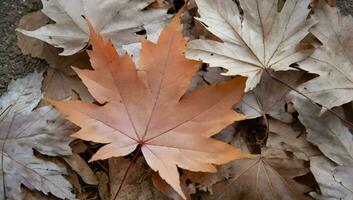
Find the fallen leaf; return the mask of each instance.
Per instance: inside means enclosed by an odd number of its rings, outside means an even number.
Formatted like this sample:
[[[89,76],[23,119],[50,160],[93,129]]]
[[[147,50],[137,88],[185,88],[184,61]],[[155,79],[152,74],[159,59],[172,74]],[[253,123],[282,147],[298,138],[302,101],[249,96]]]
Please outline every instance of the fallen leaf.
[[[243,12],[240,12],[237,5],[231,0],[196,0],[200,15],[199,20],[204,23],[207,29],[224,42],[219,42],[211,40],[195,40],[188,43],[187,58],[198,60],[209,63],[211,67],[225,67],[228,71],[222,75],[232,76],[239,75],[248,77],[246,84],[246,91],[252,90],[259,83],[263,73],[270,70],[279,71],[294,70],[289,65],[303,60],[310,55],[311,50],[297,50],[297,47],[302,39],[309,33],[309,29],[315,24],[315,21],[307,18],[310,12],[309,5],[309,0],[295,0],[287,1],[279,13],[277,9],[278,0],[263,1],[251,0],[240,0],[240,6]]]
[[[202,196],[202,199],[220,199],[224,200],[243,199],[262,199],[267,200],[278,199],[295,200],[310,199],[303,194],[309,190],[309,188],[295,181],[294,178],[300,176],[305,175],[308,171],[303,160],[301,160],[289,157],[284,154],[280,156],[263,155],[257,158],[236,160],[229,164],[222,166],[219,170],[222,174],[204,174],[202,179],[205,180],[209,179],[212,180],[222,180],[212,186],[213,194]]]
[[[338,167],[331,161],[323,156],[319,156],[310,158],[310,168],[316,179],[319,185],[321,193],[313,193],[315,192],[310,193],[315,199],[322,200],[328,199],[333,200],[351,200],[353,195],[352,189],[353,187],[352,176],[353,172],[352,168],[345,168],[349,170],[348,173],[339,167]]]
[[[269,134],[267,139],[266,146],[269,148],[279,149],[285,151],[293,153],[295,157],[309,162],[310,157],[320,155],[320,152],[312,145],[306,140],[306,133],[305,128],[303,131],[303,127],[298,127],[295,123],[291,124],[287,124],[273,119],[269,119]]]
[[[70,146],[72,150],[72,152],[77,153],[75,154],[80,154],[86,151],[88,147],[82,140],[77,140],[73,142],[70,145]]]
[[[51,196],[49,197],[50,196],[45,196],[45,195],[39,192],[34,192],[24,187],[22,189],[22,196],[23,198],[21,199],[30,200],[55,200],[57,199]]]
[[[42,88],[44,93],[47,98],[64,99],[81,99],[90,102],[94,101],[92,97],[89,93],[87,89],[76,75],[68,75],[61,71],[53,68],[49,68],[47,72],[43,81],[43,88]],[[41,103],[41,105],[45,105],[45,103]]]
[[[104,172],[100,171],[96,173],[96,175],[98,178],[99,182],[98,186],[99,194],[101,200],[108,200],[110,199],[109,182],[109,178],[107,174]]]
[[[295,108],[299,114],[299,119],[306,128],[308,133],[307,140],[317,146],[325,156],[337,164],[337,166],[327,163],[323,166],[323,170],[316,166],[312,167],[312,171],[319,184],[324,186],[323,191],[328,183],[325,183],[333,180],[326,179],[324,181],[320,171],[325,171],[330,170],[330,176],[333,176],[335,184],[332,183],[331,188],[338,191],[342,189],[342,187],[351,188],[351,180],[353,180],[353,150],[352,146],[353,140],[353,136],[349,129],[347,128],[339,118],[330,112],[320,115],[321,110],[319,106],[310,102],[310,101],[299,95],[291,92],[290,96]],[[333,197],[340,199],[342,194],[338,192]],[[353,193],[350,189],[350,197],[353,197]],[[337,177],[342,177],[339,179],[335,177]],[[321,162],[320,160],[315,162]]]
[[[91,21],[95,29],[105,37],[110,38],[116,47],[120,48],[124,45],[132,44],[139,41],[140,35],[134,33],[145,29],[149,29],[149,27],[158,24],[165,24],[169,18],[166,9],[153,9],[143,10],[155,0],[121,0],[117,1],[113,0],[86,1],[82,0],[60,1],[56,0],[42,0],[43,7],[42,12],[57,23],[44,26],[34,31],[29,31],[22,29],[17,29],[20,33],[39,39],[59,48],[65,49],[59,55],[72,55],[84,49],[89,44],[89,30],[82,15]]]
[[[292,122],[292,115],[286,111],[286,98],[287,94],[292,90],[282,83],[274,79],[268,74],[264,73],[262,78],[258,86],[254,90],[250,91],[243,97],[242,101],[237,104],[236,109],[243,114],[247,116],[248,119],[252,119],[268,115],[274,118],[284,122],[288,123]],[[295,71],[290,71],[286,72],[280,72],[272,73],[275,77],[286,82],[286,84],[296,87],[303,82],[303,72]]]
[[[310,31],[324,44],[321,47],[317,48],[313,54],[306,60],[298,63],[300,68],[319,75],[320,76],[301,85],[298,90],[309,98],[325,107],[326,110],[349,102],[353,100],[353,41],[353,37],[352,33],[353,29],[353,20],[351,16],[342,16],[337,9],[324,4],[314,10],[313,18],[320,22]]]
[[[156,44],[142,39],[141,65],[138,71],[128,55],[119,57],[112,45],[96,33],[90,25],[93,50],[89,52],[94,70],[85,70],[75,69],[78,74],[91,93],[102,106],[81,101],[70,101],[62,102],[51,100],[53,104],[73,122],[83,128],[72,137],[105,144],[91,159],[92,161],[128,155],[136,149],[142,152],[149,166],[155,171],[184,198],[186,198],[180,186],[179,175],[177,167],[193,171],[216,172],[215,164],[222,164],[241,157],[248,157],[250,154],[243,154],[232,146],[211,138],[230,123],[246,118],[231,109],[232,105],[240,99],[244,91],[245,78],[238,77],[219,85],[210,85],[184,95],[194,75],[199,68],[200,62],[185,59],[184,54],[187,40],[181,36],[180,12],[170,25],[165,28]]]
[[[166,182],[157,174],[159,173],[153,173],[152,176],[152,182],[155,188],[156,188],[165,195],[171,199],[176,200],[182,200],[182,197]],[[187,186],[185,182],[187,181],[181,181],[181,186],[185,194],[188,194],[188,187]],[[188,195],[187,198],[187,199],[191,199],[192,198]]]
[[[129,200],[133,199],[144,200],[150,200],[154,199],[163,200],[169,199],[156,189],[155,189],[151,180],[152,172],[151,170],[147,168],[146,162],[140,157],[134,164],[131,168],[126,179],[123,184],[124,184],[116,199],[121,200]],[[123,178],[124,174],[128,167],[130,161],[122,158],[110,158],[109,161],[109,173],[110,183],[111,199],[114,200],[113,198],[117,192]]]
[[[86,162],[86,161],[81,158],[79,154],[73,153],[72,155],[68,156],[64,156],[63,158],[66,162],[76,173],[80,175],[84,182],[91,185],[96,185],[98,184],[98,180],[94,173],[90,168]]]
[[[37,39],[29,37],[18,32],[17,34],[18,44],[23,54],[29,54],[33,57],[44,59],[49,63],[49,68],[45,76],[43,83],[43,91],[47,97],[58,99],[64,99],[68,98],[75,99],[80,98],[87,101],[92,101],[92,98],[88,92],[87,88],[85,87],[71,68],[71,65],[78,66],[85,68],[90,68],[89,59],[87,53],[81,53],[71,56],[57,56],[60,50],[49,45]],[[23,28],[29,30],[33,30],[48,23],[49,19],[42,12],[39,11],[30,13],[22,17],[17,28]],[[41,102],[39,106],[47,105],[45,102]]]
[[[325,113],[321,116],[319,116],[320,112],[320,107],[315,104],[313,104],[308,100],[301,96],[297,94],[291,93],[290,97],[294,104],[295,108],[299,114],[299,119],[304,126],[305,126],[308,133],[307,140],[317,146],[323,153],[325,155],[333,161],[340,165],[344,165],[353,166],[353,150],[352,146],[353,138],[352,134],[339,118],[330,112]]]
[[[44,155],[53,156],[71,155],[71,151],[69,144],[72,140],[68,135],[75,131],[75,126],[64,119],[60,115],[53,107],[49,106],[42,107],[35,109],[42,97],[40,89],[42,78],[42,73],[34,73],[10,83],[7,93],[0,98],[0,134],[1,138],[0,143],[2,147],[1,151],[1,174],[0,199],[22,199],[21,194],[21,184],[32,190],[40,191],[47,195],[49,193],[63,199],[75,199],[75,195],[71,192],[72,186],[62,175],[67,173],[66,169],[52,162],[39,158],[34,155],[34,150]]]

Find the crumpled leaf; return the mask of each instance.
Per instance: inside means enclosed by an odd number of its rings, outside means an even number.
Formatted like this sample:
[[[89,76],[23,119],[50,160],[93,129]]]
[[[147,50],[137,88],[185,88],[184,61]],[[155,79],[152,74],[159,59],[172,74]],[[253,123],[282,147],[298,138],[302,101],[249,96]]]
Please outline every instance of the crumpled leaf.
[[[22,79],[17,80],[10,83],[7,93],[0,98],[0,135],[1,137],[0,144],[2,148],[0,152],[2,157],[0,164],[1,174],[0,199],[21,199],[21,184],[32,190],[37,190],[46,194],[50,193],[62,199],[75,199],[75,195],[71,191],[73,186],[61,175],[66,174],[66,169],[52,162],[34,156],[34,150],[44,155],[53,156],[71,155],[69,144],[72,140],[69,136],[75,130],[75,126],[64,119],[60,115],[52,106],[47,106],[35,109],[42,97],[41,90],[42,73],[33,73]]]
[[[196,0],[199,10],[200,16],[199,20],[205,24],[207,29],[224,42],[218,42],[211,40],[196,40],[189,42],[188,47],[187,58],[198,60],[209,63],[211,67],[224,67],[229,71],[223,74],[230,76],[239,75],[248,77],[246,85],[246,91],[252,90],[259,82],[261,77],[265,70],[283,71],[288,70],[293,70],[290,65],[304,59],[311,54],[311,50],[305,50],[297,49],[299,42],[309,33],[309,29],[316,23],[312,20],[307,18],[310,12],[309,5],[309,0],[296,0],[286,1],[280,12],[277,11],[278,7],[278,0],[259,1],[257,0],[240,0],[240,6],[244,14],[241,14],[236,4],[231,0]]]
[[[59,55],[73,55],[86,47],[89,42],[89,30],[82,15],[91,21],[96,31],[110,39],[117,48],[121,49],[122,45],[127,45],[131,44],[137,46],[133,43],[139,42],[140,36],[135,33],[145,29],[148,34],[158,34],[168,19],[167,9],[156,9],[142,10],[155,0],[97,0],[93,1],[81,0],[42,0],[43,7],[42,12],[57,23],[44,26],[34,31],[29,31],[22,29],[16,29],[26,35],[37,38],[59,48],[65,49]]]
[[[310,193],[315,199],[322,200],[328,200],[326,199],[335,200],[352,200],[353,195],[352,192],[353,185],[352,178],[353,171],[352,168],[344,168],[338,167],[331,161],[323,156],[318,156],[310,158],[310,168],[315,177],[316,181],[319,183],[321,194],[314,192]]]
[[[353,155],[353,136],[349,129],[347,128],[339,118],[330,112],[320,115],[320,107],[299,95],[291,92],[290,97],[294,104],[295,109],[298,111],[300,120],[306,128],[308,133],[307,140],[317,146],[326,157],[337,164],[337,166],[328,163],[324,164],[327,165],[322,169],[314,167],[313,170],[317,169],[317,172],[312,171],[320,185],[323,185],[322,190],[326,190],[325,187],[328,183],[335,189],[339,191],[342,187],[347,188],[350,193],[349,197],[353,197],[353,193],[350,189],[353,178]],[[320,170],[325,171],[330,171],[331,177],[328,179],[323,180]],[[342,194],[338,193],[330,194],[332,198],[340,199]],[[335,185],[339,187],[335,188]],[[335,178],[340,177],[342,178]]]
[[[78,75],[68,75],[60,70],[52,68],[49,68],[47,72],[43,81],[43,88],[42,88],[44,93],[47,98],[64,99],[82,99],[89,102],[92,102],[93,100],[92,96],[89,93],[86,87],[85,87],[77,76]]]
[[[336,8],[331,7],[325,3],[321,2],[321,8],[319,7],[314,10],[315,14],[312,17],[320,22],[310,31],[324,44],[321,47],[317,48],[309,58],[302,62],[298,63],[300,68],[319,75],[320,76],[312,80],[301,85],[298,90],[314,101],[324,106],[328,109],[347,103],[353,100],[353,39],[352,30],[353,32],[353,21],[352,16],[342,16]]]
[[[247,116],[248,119],[258,118],[268,114],[270,116],[281,121],[288,123],[292,122],[292,115],[286,111],[286,98],[287,94],[291,91],[291,89],[274,79],[270,76],[268,74],[264,73],[262,78],[258,86],[254,90],[250,91],[243,97],[242,101],[238,103],[236,107],[238,111]],[[277,72],[272,75],[279,79],[285,81],[289,85],[293,87],[297,86],[303,82],[303,73],[298,71],[290,71],[286,72]]]
[[[156,189],[155,189],[151,180],[152,170],[148,169],[145,161],[140,157],[134,164],[129,171],[128,175],[124,182],[124,184],[116,199],[123,200],[129,200],[133,199],[144,200],[150,200],[154,199],[163,200],[169,199],[163,194]],[[130,161],[122,158],[110,158],[109,161],[109,172],[110,184],[111,198],[112,200],[117,191],[120,185],[125,172],[130,164]]]
[[[306,132],[304,128],[300,126],[300,127],[295,124],[287,124],[277,120],[269,119],[269,134],[267,139],[266,146],[273,149],[278,149],[289,152],[292,152],[295,157],[309,162],[310,157],[322,154],[315,147],[306,140]]]
[[[30,54],[33,57],[44,59],[49,63],[49,68],[45,76],[43,83],[43,91],[47,97],[58,99],[64,99],[68,98],[75,99],[80,98],[88,101],[92,101],[92,98],[88,92],[87,88],[82,83],[75,73],[71,68],[71,65],[87,68],[90,67],[88,55],[85,53],[81,53],[71,56],[57,56],[60,50],[49,45],[37,39],[26,36],[21,33],[17,33],[18,45],[24,55]],[[46,24],[50,20],[40,11],[30,13],[22,17],[17,27],[29,30],[33,30]],[[40,105],[47,105],[46,102],[41,102]]]
[[[245,84],[245,78],[237,77],[223,84],[206,86],[184,95],[194,75],[199,68],[200,62],[185,59],[184,54],[186,46],[186,39],[181,36],[180,12],[170,25],[165,28],[156,44],[146,40],[142,40],[141,65],[139,71],[135,68],[134,64],[128,55],[119,57],[112,45],[96,33],[91,26],[91,40],[94,50],[89,52],[94,70],[75,70],[91,93],[102,106],[81,101],[52,102],[61,112],[66,114],[68,118],[82,128],[73,137],[105,144],[91,159],[91,161],[123,156],[132,153],[136,148],[141,150],[149,166],[155,171],[185,199],[180,184],[177,166],[187,170],[211,172],[217,171],[213,164],[222,164],[241,157],[248,157],[248,154],[243,154],[232,146],[210,137],[216,134],[227,125],[246,118],[231,109],[232,105],[241,98]]]
[[[232,200],[237,199],[241,200],[254,199],[262,199],[267,200],[278,199],[295,200],[310,199],[303,194],[309,190],[307,186],[300,184],[294,180],[295,177],[305,175],[308,171],[303,160],[292,158],[283,153],[274,156],[264,154],[260,157],[249,159],[241,159],[220,167],[220,173],[210,174],[204,174],[200,180],[211,180],[224,179],[222,180],[212,186],[213,194],[203,196],[203,199],[213,199]],[[198,181],[196,180],[191,177],[191,181]]]

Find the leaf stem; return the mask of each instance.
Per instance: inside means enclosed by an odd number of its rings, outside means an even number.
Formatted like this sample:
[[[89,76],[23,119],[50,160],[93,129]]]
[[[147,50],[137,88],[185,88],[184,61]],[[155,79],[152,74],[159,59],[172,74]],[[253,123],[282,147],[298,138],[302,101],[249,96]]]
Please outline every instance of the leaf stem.
[[[132,167],[133,165],[141,154],[141,145],[138,145],[136,152],[129,164],[129,165],[124,174],[118,189],[115,195],[114,196],[113,200],[117,200],[116,199],[121,190],[123,185],[126,180],[128,173]]]

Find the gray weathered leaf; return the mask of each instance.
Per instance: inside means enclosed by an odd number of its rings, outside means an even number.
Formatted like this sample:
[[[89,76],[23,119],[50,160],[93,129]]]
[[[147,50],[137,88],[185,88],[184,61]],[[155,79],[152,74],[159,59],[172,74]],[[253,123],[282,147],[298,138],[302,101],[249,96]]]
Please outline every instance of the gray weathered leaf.
[[[310,199],[303,194],[308,191],[308,187],[299,183],[294,180],[295,177],[306,174],[308,171],[303,160],[293,158],[286,156],[283,151],[281,154],[273,155],[266,155],[266,152],[260,157],[249,159],[243,159],[234,161],[226,165],[220,167],[217,173],[206,173],[200,176],[189,174],[188,177],[194,182],[205,185],[209,187],[210,183],[214,184],[212,187],[213,194],[209,195],[205,195],[202,199],[232,200],[237,199],[258,199],[271,200],[275,199],[298,200]]]
[[[301,96],[292,92],[290,96],[294,104],[295,109],[298,111],[300,120],[306,128],[308,133],[308,140],[319,148],[325,156],[334,162],[319,160],[311,159],[312,165],[312,171],[320,186],[321,190],[324,195],[328,195],[332,199],[351,199],[353,196],[352,182],[353,178],[353,136],[352,134],[339,118],[330,112],[320,115],[321,108],[317,105],[312,103]],[[345,190],[345,193],[338,192]],[[330,192],[331,190],[335,190],[336,192]]]
[[[318,156],[310,158],[310,168],[320,186],[321,194],[315,193],[310,193],[315,199],[322,200],[352,200],[353,198],[352,188],[353,188],[352,182],[353,168],[343,168],[337,167],[334,163],[323,156]],[[348,173],[344,171],[349,169]]]
[[[319,22],[311,31],[323,44],[307,59],[302,62],[298,63],[300,68],[319,75],[321,76],[303,84],[299,89],[304,94],[311,99],[329,109],[349,102],[353,100],[353,21],[352,16],[342,16],[336,7],[330,7],[325,3],[314,10],[315,14],[312,17],[319,21]]]
[[[264,71],[265,70],[283,71],[292,69],[290,65],[304,59],[310,55],[311,50],[302,50],[297,48],[300,41],[309,33],[309,29],[315,24],[314,20],[308,19],[309,11],[309,0],[291,0],[286,2],[280,12],[278,12],[278,0],[240,0],[240,6],[244,14],[242,14],[235,3],[231,0],[196,0],[201,17],[199,20],[205,24],[207,29],[223,41],[223,43],[210,40],[197,40],[191,41],[188,45],[187,57],[193,59],[201,60],[209,64],[213,67],[217,66],[225,67],[228,71],[223,75],[240,75],[248,77],[246,85],[246,91],[253,89],[259,82]]]
[[[52,106],[47,106],[35,109],[42,97],[41,90],[42,73],[33,73],[22,79],[17,80],[10,83],[7,93],[0,98],[0,143],[1,147],[0,174],[0,199],[21,199],[21,184],[32,190],[37,190],[46,194],[50,193],[62,199],[75,199],[75,195],[71,192],[72,188],[71,184],[62,176],[66,173],[66,169],[52,162],[41,159],[34,155],[34,150],[42,154],[51,156],[70,155],[71,151],[69,144],[72,140],[69,136],[73,131],[73,125],[60,116],[60,115]]]
[[[40,39],[56,47],[65,49],[60,55],[72,55],[83,49],[89,43],[88,28],[82,15],[86,17],[93,25],[96,31],[105,37],[111,39],[116,48],[121,49],[122,45],[133,45],[140,40],[140,36],[134,33],[145,29],[148,35],[158,35],[164,25],[169,18],[166,9],[154,9],[142,10],[155,0],[96,0],[92,1],[86,0],[42,0],[43,6],[42,12],[57,23],[44,26],[34,31],[28,31],[21,29],[17,29],[23,34]]]

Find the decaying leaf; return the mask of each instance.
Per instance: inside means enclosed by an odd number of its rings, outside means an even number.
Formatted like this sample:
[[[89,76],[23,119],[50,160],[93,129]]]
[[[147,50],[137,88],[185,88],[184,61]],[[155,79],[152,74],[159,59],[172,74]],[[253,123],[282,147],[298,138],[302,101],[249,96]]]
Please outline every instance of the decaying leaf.
[[[329,109],[349,102],[353,100],[353,37],[352,33],[353,29],[353,20],[351,16],[342,16],[336,8],[331,7],[321,1],[322,5],[314,10],[313,18],[317,19],[320,22],[310,31],[324,44],[316,50],[309,58],[302,62],[298,63],[300,68],[319,75],[320,76],[302,85],[298,90],[311,99]]]
[[[104,172],[100,171],[96,173],[96,175],[99,181],[98,187],[100,199],[103,200],[108,200],[110,199],[109,182],[109,178],[107,174]]]
[[[353,173],[353,136],[349,129],[347,128],[339,118],[330,112],[326,112],[320,116],[320,107],[307,100],[303,97],[293,93],[290,95],[295,107],[299,114],[299,118],[306,128],[308,133],[307,139],[319,148],[324,155],[337,164],[337,166],[328,162],[324,163],[323,168],[317,167],[317,165],[312,168],[313,173],[320,185],[323,185],[322,190],[325,190],[326,185],[329,184],[332,189],[338,191],[342,190],[342,187],[347,189],[350,193],[349,197],[353,197],[352,187]],[[325,179],[320,175],[324,172],[319,171],[326,171],[330,174],[329,178]],[[338,193],[329,195],[340,200],[342,194]],[[313,162],[323,162],[318,159]],[[338,188],[334,187],[338,186]]]
[[[85,70],[75,69],[78,74],[91,93],[102,106],[81,101],[70,101],[64,102],[50,101],[73,122],[82,128],[79,132],[75,133],[73,137],[105,144],[91,159],[91,161],[127,155],[137,149],[142,152],[149,166],[155,171],[185,199],[180,185],[177,167],[193,171],[213,172],[217,170],[213,164],[222,164],[249,154],[242,154],[238,149],[210,137],[232,122],[245,119],[243,115],[234,112],[231,108],[242,96],[245,85],[245,78],[237,77],[223,84],[206,86],[185,95],[184,94],[194,75],[200,67],[200,62],[185,59],[184,54],[186,46],[186,39],[181,36],[180,12],[170,25],[165,28],[156,44],[144,39],[142,41],[141,64],[138,71],[128,55],[119,57],[112,45],[95,32],[92,26],[90,26],[93,51],[88,51],[94,70]]]
[[[270,76],[268,74],[264,73],[262,78],[258,86],[254,90],[250,91],[243,97],[242,101],[238,103],[236,107],[242,114],[246,115],[248,119],[258,118],[268,114],[270,116],[284,122],[290,123],[292,120],[292,115],[286,111],[286,98],[287,94],[291,91],[291,89],[274,79]],[[303,82],[303,73],[298,71],[290,71],[286,72],[277,72],[272,74],[279,79],[284,81],[293,87],[297,86]]]
[[[300,127],[296,126],[298,124],[287,124],[277,120],[269,119],[269,133],[266,144],[267,148],[278,149],[293,153],[295,157],[309,162],[310,157],[320,155],[320,152],[309,143],[306,139],[306,133],[305,129],[301,126]]]
[[[309,29],[315,24],[314,20],[308,19],[309,11],[309,0],[291,0],[286,2],[280,12],[277,11],[278,7],[278,0],[261,1],[253,0],[240,0],[240,6],[244,14],[240,12],[237,5],[231,0],[196,0],[201,17],[198,19],[205,24],[207,29],[224,42],[218,42],[211,40],[197,40],[191,41],[188,45],[187,57],[209,63],[211,67],[225,67],[228,71],[223,75],[240,75],[248,77],[246,85],[246,91],[253,89],[259,82],[261,77],[265,70],[283,71],[288,70],[293,70],[290,65],[304,59],[310,55],[311,50],[303,50],[297,49],[299,42],[309,33]]]
[[[33,57],[41,58],[47,61],[49,65],[49,68],[45,76],[43,83],[43,93],[48,97],[58,99],[64,99],[68,98],[75,99],[80,98],[87,101],[92,101],[92,98],[85,87],[71,68],[71,65],[78,66],[85,68],[90,68],[89,59],[87,53],[81,53],[71,56],[58,56],[60,50],[45,43],[37,39],[26,36],[21,33],[17,33],[18,44],[23,54],[29,54]],[[21,19],[18,28],[22,28],[28,30],[33,30],[46,24],[50,20],[42,12],[38,11],[24,16]],[[39,105],[46,105],[43,101]]]
[[[343,168],[339,167],[331,161],[323,156],[318,156],[310,158],[310,168],[315,177],[316,180],[319,184],[321,193],[313,193],[315,192],[310,193],[315,199],[322,200],[328,200],[326,199],[335,200],[351,200],[353,196],[352,188],[353,188],[352,176],[353,172],[352,168]]]
[[[73,153],[72,155],[63,157],[67,164],[69,164],[72,169],[77,173],[78,173],[85,183],[92,185],[96,185],[98,184],[98,180],[94,173],[90,168],[86,162],[86,161],[81,158],[79,154]]]
[[[74,199],[75,195],[71,191],[73,186],[61,175],[66,174],[66,169],[52,162],[41,159],[34,155],[34,150],[44,155],[53,156],[71,155],[69,144],[72,140],[69,136],[76,129],[73,125],[60,116],[58,112],[50,106],[47,106],[35,109],[42,97],[41,90],[42,73],[33,73],[22,79],[17,80],[10,83],[7,93],[0,98],[0,128],[1,162],[0,167],[1,171],[0,196],[1,199],[21,199],[21,184],[32,190],[37,190],[46,194],[50,193],[60,198]]]
[[[271,200],[276,199],[297,200],[310,199],[303,194],[308,191],[309,188],[295,181],[294,178],[298,176],[305,175],[308,171],[303,160],[292,158],[283,153],[280,155],[273,156],[264,154],[260,157],[249,159],[243,159],[234,161],[231,163],[221,167],[220,172],[223,172],[222,177],[218,173],[214,174],[205,174],[201,180],[206,180],[209,178],[214,180],[223,177],[223,180],[213,185],[213,194],[209,195],[205,195],[202,199],[213,199],[232,200],[237,199],[241,200],[254,199],[260,199]]]
[[[124,182],[124,185],[116,199],[121,200],[129,200],[133,199],[144,200],[150,200],[154,199],[163,200],[167,200],[168,198],[156,189],[154,187],[151,178],[152,174],[152,170],[148,169],[145,161],[141,158],[134,163],[127,177]],[[109,161],[109,174],[110,182],[111,200],[115,196],[123,178],[124,174],[128,167],[131,161],[121,158],[110,158]]]
[[[134,43],[138,42],[141,36],[135,33],[145,29],[148,34],[158,34],[168,19],[167,9],[153,9],[143,10],[155,0],[99,0],[95,1],[79,0],[42,0],[43,7],[42,12],[57,23],[44,26],[34,31],[29,31],[22,29],[16,29],[26,35],[40,39],[56,47],[65,49],[60,55],[72,55],[78,52],[88,45],[89,41],[89,30],[82,15],[91,21],[96,31],[108,38],[112,40],[117,49],[121,49],[122,45],[127,45],[131,44],[137,46]]]

